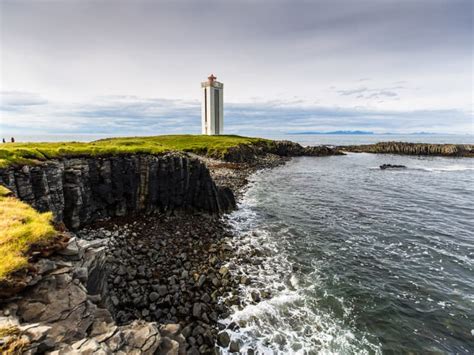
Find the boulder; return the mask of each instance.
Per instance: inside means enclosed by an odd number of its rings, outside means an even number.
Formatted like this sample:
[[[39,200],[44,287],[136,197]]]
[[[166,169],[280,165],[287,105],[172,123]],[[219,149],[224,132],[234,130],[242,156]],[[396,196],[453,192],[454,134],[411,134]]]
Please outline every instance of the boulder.
[[[402,165],[400,165],[384,164],[380,166],[380,169],[384,170],[387,169],[406,169],[406,166]]]

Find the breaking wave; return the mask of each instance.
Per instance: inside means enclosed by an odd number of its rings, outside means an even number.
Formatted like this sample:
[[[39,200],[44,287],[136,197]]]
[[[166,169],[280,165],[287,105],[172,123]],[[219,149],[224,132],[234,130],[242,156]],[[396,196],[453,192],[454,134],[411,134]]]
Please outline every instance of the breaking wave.
[[[438,158],[395,157],[391,163],[411,167],[402,174],[382,174],[370,168],[387,163],[387,156],[360,154],[338,157],[314,158],[297,158],[280,168],[255,174],[237,211],[226,217],[235,235],[236,256],[227,266],[246,275],[253,282],[239,286],[243,305],[234,307],[230,317],[219,320],[233,339],[241,344],[241,352],[253,351],[260,354],[368,354],[390,352],[444,352],[467,353],[474,346],[469,319],[474,317],[472,309],[474,282],[470,276],[474,270],[474,238],[473,167],[469,159],[453,160]],[[444,178],[426,171],[453,172]]]

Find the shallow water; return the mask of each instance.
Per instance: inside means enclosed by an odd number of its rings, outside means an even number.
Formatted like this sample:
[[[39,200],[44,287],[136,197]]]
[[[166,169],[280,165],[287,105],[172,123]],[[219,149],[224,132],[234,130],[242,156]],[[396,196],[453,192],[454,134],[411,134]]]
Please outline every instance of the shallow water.
[[[294,159],[283,167],[255,174],[239,209],[228,218],[236,235],[235,241],[241,255],[250,255],[253,250],[262,250],[261,262],[237,265],[255,282],[242,288],[242,293],[249,301],[252,290],[268,290],[272,295],[269,299],[237,309],[224,323],[236,322],[242,327],[232,333],[232,338],[242,340],[243,350],[251,348],[263,353],[375,353],[428,352],[471,353],[474,349],[474,272],[474,159],[427,158],[407,157],[388,155],[350,154],[346,156],[315,158],[307,157]],[[405,170],[381,170],[377,167],[385,163],[407,165]]]

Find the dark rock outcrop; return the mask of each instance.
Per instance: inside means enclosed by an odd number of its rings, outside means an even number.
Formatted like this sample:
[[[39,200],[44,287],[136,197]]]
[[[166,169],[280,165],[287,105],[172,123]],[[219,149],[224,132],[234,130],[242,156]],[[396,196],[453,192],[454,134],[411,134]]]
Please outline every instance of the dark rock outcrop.
[[[52,211],[57,222],[63,221],[69,228],[75,229],[100,218],[119,216],[137,213],[166,212],[177,210],[193,210],[211,213],[219,213],[232,209],[235,205],[234,195],[230,189],[216,186],[206,166],[198,160],[179,153],[170,153],[162,156],[146,155],[124,155],[108,157],[92,157],[51,160],[35,166],[10,167],[0,171],[0,183],[12,190],[16,196],[40,211]]]
[[[243,163],[252,163],[258,161],[260,156],[271,154],[283,157],[315,156],[343,155],[343,153],[338,149],[325,146],[313,146],[305,147],[297,143],[289,141],[273,141],[271,142],[267,142],[255,143],[251,145],[242,144],[228,149],[228,151],[224,154],[223,159],[228,162]]]
[[[351,152],[382,153],[408,155],[421,155],[425,156],[429,155],[438,156],[465,157],[474,157],[474,145],[462,144],[435,144],[417,143],[395,142],[381,142],[374,144],[364,145],[342,146],[338,148],[341,150]]]
[[[404,169],[407,167],[403,165],[384,164],[380,166],[380,169],[384,170],[387,169]]]
[[[0,304],[0,328],[10,330],[9,334],[0,334],[0,353],[45,354],[126,354],[184,354],[185,350],[183,345],[184,339],[181,334],[171,334],[169,330],[173,328],[180,329],[178,324],[159,325],[155,322],[147,322],[143,320],[135,320],[125,325],[117,325],[108,309],[102,306],[101,297],[107,290],[96,289],[93,293],[88,287],[97,269],[103,268],[107,239],[87,241],[71,237],[68,245],[62,252],[47,259],[40,259],[34,266],[37,270],[37,274],[25,291]]]

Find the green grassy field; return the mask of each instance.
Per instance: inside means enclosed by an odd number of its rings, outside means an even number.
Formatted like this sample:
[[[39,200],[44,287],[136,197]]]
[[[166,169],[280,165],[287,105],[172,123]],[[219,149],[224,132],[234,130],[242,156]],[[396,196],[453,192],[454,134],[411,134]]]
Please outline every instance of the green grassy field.
[[[164,135],[160,136],[115,138],[105,139],[87,143],[77,142],[41,143],[7,143],[0,145],[0,169],[13,164],[33,164],[37,162],[55,158],[81,156],[104,156],[122,154],[134,154],[138,153],[159,154],[171,151],[181,151],[216,157],[221,157],[229,148],[242,144],[250,144],[260,142],[271,142],[270,140],[229,135],[214,136],[198,135]]]

